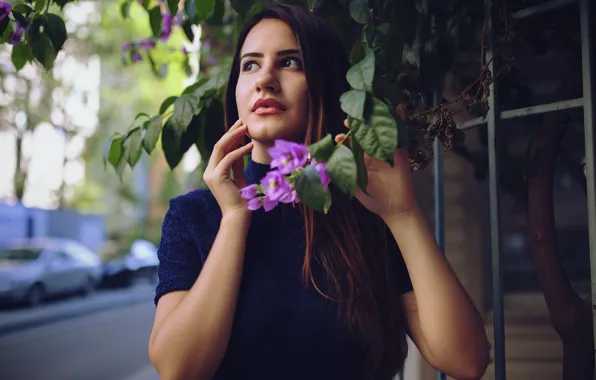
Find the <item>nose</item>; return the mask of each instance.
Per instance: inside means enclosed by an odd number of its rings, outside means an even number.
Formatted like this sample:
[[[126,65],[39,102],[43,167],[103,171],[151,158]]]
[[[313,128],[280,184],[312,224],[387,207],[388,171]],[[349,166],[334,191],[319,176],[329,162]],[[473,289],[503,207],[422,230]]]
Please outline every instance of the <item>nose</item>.
[[[263,69],[260,74],[255,83],[256,89],[258,93],[265,91],[266,92],[275,93],[280,90],[280,86],[279,81],[273,73],[269,70]]]

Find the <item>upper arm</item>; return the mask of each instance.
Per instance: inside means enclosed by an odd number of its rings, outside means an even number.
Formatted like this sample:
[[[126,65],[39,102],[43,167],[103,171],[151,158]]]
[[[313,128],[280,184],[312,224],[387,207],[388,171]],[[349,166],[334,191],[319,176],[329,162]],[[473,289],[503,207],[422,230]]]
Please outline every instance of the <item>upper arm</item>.
[[[171,292],[189,290],[197,279],[203,264],[197,243],[191,228],[191,221],[187,210],[188,206],[183,202],[182,198],[178,197],[172,200],[163,221],[161,239],[158,250],[158,281],[154,301],[156,305],[162,296]]]

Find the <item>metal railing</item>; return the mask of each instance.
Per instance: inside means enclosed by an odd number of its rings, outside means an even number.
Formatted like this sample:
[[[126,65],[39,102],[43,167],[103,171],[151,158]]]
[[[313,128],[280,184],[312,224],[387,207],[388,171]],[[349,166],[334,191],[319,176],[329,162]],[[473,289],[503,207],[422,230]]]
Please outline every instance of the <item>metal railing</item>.
[[[590,37],[590,0],[552,0],[541,4],[514,12],[509,15],[518,20],[553,11],[572,4],[577,4],[581,27],[581,38],[583,98],[574,99],[511,110],[501,111],[497,100],[498,86],[495,80],[491,86],[489,102],[490,109],[486,118],[476,118],[461,124],[458,128],[464,130],[486,124],[488,138],[489,178],[490,246],[490,254],[492,266],[492,301],[494,317],[494,376],[496,380],[506,380],[505,343],[505,327],[502,282],[502,270],[500,250],[500,235],[499,194],[497,172],[498,164],[496,132],[502,120],[539,114],[560,110],[582,107],[584,116],[585,149],[586,161],[588,220],[592,306],[596,310],[596,180],[595,172],[596,138],[594,131],[594,111],[596,107],[594,93],[595,87],[591,52],[596,47]],[[440,246],[444,249],[444,239],[443,154],[442,147],[436,142],[434,148],[435,235]],[[491,60],[494,51],[495,31],[492,27],[494,14],[491,14],[487,27],[487,42],[486,61],[491,63],[490,72],[497,72],[498,60]],[[594,338],[596,342],[596,313],[593,313]],[[437,372],[437,379],[444,379],[444,375]]]

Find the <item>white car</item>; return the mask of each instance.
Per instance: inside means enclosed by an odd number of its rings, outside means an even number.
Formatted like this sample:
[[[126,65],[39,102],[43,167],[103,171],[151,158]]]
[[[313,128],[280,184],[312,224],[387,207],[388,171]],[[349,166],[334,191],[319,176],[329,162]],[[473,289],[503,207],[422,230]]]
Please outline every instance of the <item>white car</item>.
[[[60,295],[79,293],[86,294],[93,292],[101,280],[102,276],[101,260],[97,254],[78,242],[66,239],[43,238],[16,242],[4,247],[0,247],[0,301],[23,303],[34,306],[49,298]]]

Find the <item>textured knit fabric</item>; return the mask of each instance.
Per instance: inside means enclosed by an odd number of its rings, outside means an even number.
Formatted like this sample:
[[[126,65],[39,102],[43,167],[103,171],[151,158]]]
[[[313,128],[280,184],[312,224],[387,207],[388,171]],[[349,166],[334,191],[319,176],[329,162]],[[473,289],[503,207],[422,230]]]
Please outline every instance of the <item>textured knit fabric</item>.
[[[306,287],[302,279],[302,269],[305,249],[304,224],[299,208],[288,205],[282,205],[269,212],[261,210],[253,212],[251,226],[248,235],[245,261],[235,317],[228,349],[214,377],[220,380],[242,379],[269,380],[333,380],[366,379],[365,363],[366,355],[364,348],[340,321],[335,308],[311,286]],[[198,277],[217,234],[221,219],[220,209],[212,194],[205,190],[197,190],[173,199],[164,221],[159,249],[159,278],[155,298],[156,305],[161,296],[172,291],[190,289]],[[396,297],[413,289],[408,274],[396,244],[392,238],[395,254],[398,259],[397,270],[399,281]],[[269,166],[249,161],[245,174],[249,183],[256,183],[270,170]]]

